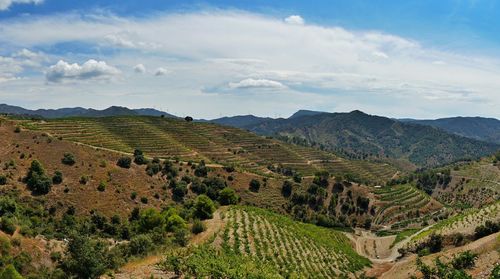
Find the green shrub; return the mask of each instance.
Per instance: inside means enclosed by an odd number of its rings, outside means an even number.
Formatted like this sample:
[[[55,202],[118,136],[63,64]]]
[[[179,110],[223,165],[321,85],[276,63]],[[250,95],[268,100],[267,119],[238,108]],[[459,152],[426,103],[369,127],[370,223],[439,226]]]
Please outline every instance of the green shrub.
[[[0,175],[0,185],[5,185],[7,182],[7,177],[4,175]]]
[[[46,194],[50,191],[52,184],[51,179],[45,174],[45,170],[40,162],[36,160],[32,161],[32,162],[25,180],[29,188],[33,193],[38,194]]]
[[[107,186],[106,182],[102,181],[101,181],[98,186],[97,189],[98,191],[103,192],[104,192]]]
[[[144,197],[140,197],[142,198],[140,199],[143,204],[147,204],[148,202],[148,198],[143,196]]]
[[[253,192],[258,192],[260,188],[260,186],[261,186],[259,181],[255,179],[252,179],[249,184],[249,190]]]
[[[150,236],[143,234],[136,236],[131,239],[129,245],[130,253],[133,255],[144,255],[151,251],[153,247],[153,242]]]
[[[193,222],[191,229],[191,232],[194,234],[198,234],[206,230],[206,227],[202,221],[198,219],[195,219]]]
[[[215,210],[215,206],[213,202],[208,196],[204,195],[199,195],[196,199],[194,206],[194,216],[202,220],[206,219],[210,219],[213,217],[213,213]]]
[[[166,230],[170,232],[174,232],[177,230],[184,229],[188,228],[187,227],[185,220],[183,218],[176,214],[173,214],[167,218],[166,225]]]
[[[69,153],[64,153],[63,158],[62,157],[61,161],[63,164],[71,166],[75,164],[75,158],[73,154]]]
[[[86,175],[82,175],[79,180],[79,183],[83,185],[87,184],[90,179],[90,177]]]
[[[23,279],[24,277],[20,275],[12,264],[10,264],[6,266],[0,274],[0,278],[3,279]]]
[[[132,192],[130,196],[131,199],[134,200],[136,199],[137,195],[137,193],[136,192]]]
[[[122,157],[118,159],[117,164],[119,167],[124,168],[130,168],[131,164],[132,161],[130,157]]]
[[[10,218],[2,217],[1,221],[0,222],[0,229],[6,233],[11,235],[15,232],[16,228],[16,227],[13,222]]]
[[[219,192],[219,201],[221,205],[226,205],[237,204],[239,200],[239,198],[235,191],[232,189],[228,187],[226,187]]]
[[[292,193],[293,187],[293,183],[291,181],[285,180],[282,186],[281,192],[284,197],[290,197]]]
[[[62,183],[63,179],[63,175],[62,172],[58,171],[55,171],[54,176],[53,175],[52,180],[53,184],[58,184]]]

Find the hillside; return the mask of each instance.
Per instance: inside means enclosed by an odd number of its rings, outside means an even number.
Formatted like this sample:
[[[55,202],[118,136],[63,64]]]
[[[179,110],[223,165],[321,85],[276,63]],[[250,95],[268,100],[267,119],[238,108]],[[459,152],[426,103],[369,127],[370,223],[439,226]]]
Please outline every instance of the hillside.
[[[368,260],[356,254],[350,243],[348,238],[339,232],[295,222],[287,218],[261,209],[249,207],[232,207],[223,213],[224,229],[220,230],[210,242],[191,251],[182,251],[178,253],[167,253],[167,257],[161,266],[168,271],[172,271],[173,267],[168,259],[181,256],[183,260],[180,269],[183,274],[198,277],[203,277],[215,274],[229,274],[252,278],[259,275],[265,278],[287,278],[291,276],[295,278],[337,278],[351,276],[370,264]],[[226,262],[238,262],[240,270],[232,270]],[[218,257],[212,257],[213,253],[217,253]],[[248,269],[250,262],[254,268]],[[257,268],[260,274],[255,273]]]
[[[113,106],[102,110],[90,109],[79,107],[71,108],[49,109],[43,109],[31,110],[16,106],[13,106],[5,104],[0,104],[0,114],[6,114],[28,116],[32,116],[46,118],[82,117],[103,117],[108,116],[131,115],[137,115],[158,116],[163,115],[167,117],[177,117],[170,114],[154,109],[149,108],[131,109],[125,107]]]
[[[499,145],[471,139],[448,133],[440,129],[428,126],[401,122],[384,117],[369,115],[359,111],[355,111],[348,113],[326,113],[283,119],[277,119],[263,122],[259,124],[247,126],[244,128],[262,135],[275,135],[286,141],[304,145],[314,146],[318,148],[340,152],[355,158],[390,158],[410,162],[418,167],[430,167],[444,164],[466,158],[475,158],[493,153],[498,150]]]
[[[208,163],[222,164],[228,166],[235,166],[241,169],[263,174],[281,173],[289,176],[296,172],[307,177],[321,170],[326,170],[336,176],[349,175],[363,181],[370,181],[374,183],[380,183],[393,177],[398,170],[386,163],[376,163],[359,160],[347,160],[330,153],[311,148],[298,146],[259,136],[240,129],[208,123],[188,122],[176,119],[155,117],[135,117],[80,118],[58,119],[43,121],[27,121],[23,123],[25,127],[46,132],[56,137],[61,137],[66,140],[109,149],[130,153],[136,148],[143,150],[147,156],[166,158],[179,158],[185,161],[191,160],[196,161],[204,160]]]
[[[401,121],[418,124],[433,126],[458,135],[479,140],[500,144],[500,120],[494,118],[474,117],[452,117],[450,118],[444,118],[432,120],[421,120],[409,119],[399,120]]]

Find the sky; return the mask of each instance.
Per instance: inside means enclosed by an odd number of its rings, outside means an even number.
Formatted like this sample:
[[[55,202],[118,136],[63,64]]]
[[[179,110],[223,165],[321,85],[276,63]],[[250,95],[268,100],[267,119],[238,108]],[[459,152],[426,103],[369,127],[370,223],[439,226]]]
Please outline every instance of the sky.
[[[278,1],[168,1],[22,0],[0,0],[0,102],[30,108],[90,107],[100,109],[115,105],[133,108],[151,107],[181,116],[189,115],[198,118],[215,118],[223,116],[251,114],[260,116],[287,117],[299,109],[341,112],[360,110],[371,114],[403,118],[434,118],[454,116],[480,116],[500,118],[500,0],[446,0],[372,1],[368,0]]]

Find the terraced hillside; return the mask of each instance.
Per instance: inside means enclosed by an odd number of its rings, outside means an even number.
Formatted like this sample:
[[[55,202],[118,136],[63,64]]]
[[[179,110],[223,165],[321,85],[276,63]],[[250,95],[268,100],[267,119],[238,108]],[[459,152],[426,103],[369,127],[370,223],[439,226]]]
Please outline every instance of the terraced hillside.
[[[217,235],[210,244],[218,249],[223,254],[235,257],[251,257],[254,261],[261,262],[263,266],[270,266],[277,278],[286,278],[290,276],[294,278],[335,278],[348,277],[370,264],[368,260],[356,254],[346,236],[339,232],[293,221],[285,217],[261,209],[250,207],[231,207],[224,214],[225,227]],[[187,260],[187,266],[195,267],[183,271],[188,275],[200,277],[210,274],[219,274],[215,271],[220,269],[216,264],[212,264],[208,258],[203,259],[204,263],[190,264],[189,261],[195,259],[200,261],[199,257],[190,256]]]
[[[377,225],[386,224],[390,224],[393,229],[403,228],[413,223],[420,223],[434,214],[437,214],[442,207],[441,205],[425,193],[410,185],[400,185],[398,186],[381,188],[374,191],[380,201],[376,213],[373,224]]]
[[[500,163],[494,163],[495,159],[488,157],[476,162],[469,162],[455,166],[455,170],[451,170],[451,175],[452,179],[448,185],[441,185],[434,191],[433,196],[448,205],[456,207],[480,207],[484,205],[500,199]]]
[[[194,123],[181,120],[156,117],[122,116],[120,117],[90,118],[72,118],[43,121],[29,122],[24,123],[25,127],[32,129],[40,130],[64,139],[93,146],[131,153],[135,148],[139,148],[152,157],[170,158],[177,157],[183,160],[204,160],[208,162],[226,165],[234,165],[243,169],[258,173],[264,173],[269,172],[269,168],[278,169],[291,169],[297,171],[306,176],[311,175],[320,170],[326,170],[335,175],[356,174],[361,179],[380,183],[392,177],[398,171],[388,164],[376,163],[358,160],[347,160],[330,153],[311,148],[296,146],[256,135],[240,129],[208,123]]]

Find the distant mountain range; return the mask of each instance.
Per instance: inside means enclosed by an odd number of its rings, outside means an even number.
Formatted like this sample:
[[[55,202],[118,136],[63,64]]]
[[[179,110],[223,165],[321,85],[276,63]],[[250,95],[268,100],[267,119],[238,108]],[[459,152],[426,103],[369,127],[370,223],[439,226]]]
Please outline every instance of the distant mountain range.
[[[278,119],[260,118],[253,116],[240,116],[213,120],[213,122],[243,128],[262,135],[278,137],[286,141],[298,144],[314,146],[324,149],[341,153],[356,158],[391,158],[410,162],[418,167],[430,167],[452,162],[461,159],[478,157],[493,153],[500,148],[499,144],[495,141],[486,142],[494,133],[500,131],[489,118],[473,118],[482,125],[476,124],[477,129],[466,128],[471,121],[466,118],[458,118],[462,124],[447,125],[445,121],[435,120],[431,123],[408,119],[401,121],[379,116],[369,115],[359,111],[353,111],[349,113],[329,113],[309,111],[300,111],[286,119]]]
[[[5,104],[0,104],[0,113],[18,115],[30,116],[48,118],[80,117],[101,117],[112,116],[135,115],[160,116],[163,115],[166,117],[177,117],[165,112],[150,108],[133,109],[117,106],[112,106],[102,110],[90,109],[79,107],[70,108],[50,109],[43,109],[31,110],[16,106],[13,106]]]
[[[472,117],[454,117],[450,118],[444,118],[433,120],[400,119],[400,121],[437,127],[449,132],[466,137],[500,144],[500,120],[494,118]]]

